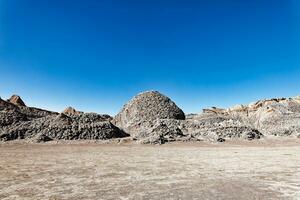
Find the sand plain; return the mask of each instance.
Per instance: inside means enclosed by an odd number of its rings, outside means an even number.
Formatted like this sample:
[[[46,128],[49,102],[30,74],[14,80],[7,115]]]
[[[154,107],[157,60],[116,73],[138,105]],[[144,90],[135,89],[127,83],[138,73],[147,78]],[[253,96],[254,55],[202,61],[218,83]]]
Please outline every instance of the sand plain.
[[[0,199],[20,199],[24,200],[29,199],[121,199],[300,199],[300,139],[285,140],[236,141],[212,144],[203,142],[195,143],[176,143],[161,145],[139,145],[130,143],[118,144],[102,144],[85,142],[47,143],[42,144],[6,143],[0,144]]]

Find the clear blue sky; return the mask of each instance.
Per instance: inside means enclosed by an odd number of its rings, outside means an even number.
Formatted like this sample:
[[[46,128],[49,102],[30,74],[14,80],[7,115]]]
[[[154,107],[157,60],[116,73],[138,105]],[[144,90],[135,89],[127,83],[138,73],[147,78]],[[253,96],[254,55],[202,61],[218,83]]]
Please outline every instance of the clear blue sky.
[[[300,95],[300,0],[208,0],[204,1],[174,0],[129,1],[121,0],[0,0],[0,96],[5,99],[14,93],[20,94],[28,105],[59,111],[70,105],[80,110],[112,114],[116,114],[131,97],[144,90],[158,90],[170,97],[187,113],[198,112],[204,107],[216,106],[225,107],[240,103],[248,103],[262,98]]]

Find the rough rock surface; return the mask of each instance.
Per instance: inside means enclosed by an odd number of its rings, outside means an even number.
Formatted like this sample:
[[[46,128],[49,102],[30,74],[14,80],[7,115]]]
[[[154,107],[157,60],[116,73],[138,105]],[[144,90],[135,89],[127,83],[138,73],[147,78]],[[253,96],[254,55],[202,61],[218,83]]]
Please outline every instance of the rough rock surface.
[[[18,106],[26,106],[24,102],[23,101],[20,96],[16,95],[12,95],[7,101]]]
[[[156,91],[147,91],[149,92],[140,93],[127,103],[114,119],[114,123],[132,136],[135,137],[145,137],[147,134],[150,135],[152,134],[148,132],[145,132],[155,124],[157,120],[162,119],[173,119],[184,120],[185,116],[184,112],[169,98]]]
[[[182,129],[184,133],[189,135],[193,138],[197,138],[199,140],[203,140],[216,141],[220,138],[227,139],[233,139],[233,138],[237,139],[239,138],[249,140],[256,139],[260,139],[264,135],[256,129],[246,125],[236,120],[229,118],[217,116],[203,117],[203,115],[201,119],[191,120],[187,120],[184,125]]]
[[[100,115],[92,113],[85,113],[75,117],[71,117],[63,114],[55,115],[50,115],[45,117],[39,118],[33,120],[22,122],[17,123],[12,126],[7,126],[1,130],[0,140],[4,140],[27,139],[35,138],[39,134],[51,139],[60,139],[71,140],[86,139],[93,140],[104,139],[108,139],[126,136],[122,132],[109,121],[108,121]]]
[[[83,113],[83,112],[75,110],[73,107],[67,107],[62,113],[69,116],[77,116]]]
[[[236,123],[255,129],[262,133],[266,136],[268,135],[279,136],[297,136],[300,132],[300,99],[298,96],[293,98],[277,98],[262,100],[252,103],[248,105],[240,105],[234,106],[228,109],[222,109],[214,107],[210,109],[204,109],[202,114],[197,115],[192,117],[192,119],[196,120],[210,113],[212,116],[225,118],[230,119]]]
[[[159,144],[174,141],[200,141],[204,140],[215,141],[236,138],[240,138],[249,140],[261,138],[263,135],[260,131],[240,121],[235,117],[228,117],[225,113],[225,109],[219,109],[215,108],[211,111],[207,109],[202,115],[190,115],[185,119],[183,112],[168,98],[157,92],[146,92],[138,95],[128,102],[114,120],[115,124],[120,127],[134,138],[138,140],[142,143]]]
[[[45,110],[37,108],[24,106],[18,106],[14,104],[7,101],[5,101],[0,98],[0,112],[2,116],[3,117],[5,118],[8,113],[9,116],[10,114],[12,118],[14,118],[16,117],[12,115],[18,115],[16,116],[23,115],[28,120],[41,117],[44,117],[48,115],[54,114],[58,114],[58,113]],[[1,128],[1,124],[0,125]],[[0,122],[1,123],[1,120]]]
[[[57,139],[73,140],[80,139],[91,139],[96,140],[101,139],[101,140],[114,138],[128,136],[109,121],[113,118],[107,115],[101,115],[93,113],[81,113],[83,112],[68,113],[71,115],[60,114],[40,109],[15,105],[10,102],[0,99],[0,140],[4,141],[20,139],[31,139],[37,142],[47,141]]]
[[[281,98],[262,100],[246,105],[239,105],[226,109],[214,107],[207,109],[203,109],[203,112],[199,114],[191,114],[186,117],[181,109],[176,106],[176,104],[167,97],[155,91],[140,93],[127,103],[120,112],[114,119],[108,115],[101,115],[93,113],[85,113],[77,111],[71,106],[61,113],[52,112],[45,110],[21,105],[0,99],[0,140],[5,141],[19,139],[29,139],[36,142],[43,142],[60,139],[69,140],[87,139],[92,140],[99,140],[124,137],[130,135],[132,140],[136,140],[140,143],[149,144],[162,144],[166,142],[179,141],[205,141],[222,142],[232,139],[243,139],[248,140],[259,139],[263,137],[276,136],[288,136],[296,138],[300,138],[300,97],[288,98]]]
[[[259,139],[264,136],[261,132],[256,129],[246,125],[237,120],[232,119],[227,117],[221,117],[216,115],[210,114],[205,114],[193,119],[182,120],[168,119],[164,119],[156,120],[155,124],[147,126],[140,130],[140,134],[138,138],[141,142],[141,143],[160,144],[167,142],[178,141],[208,141],[217,142],[220,138],[224,139],[243,139],[248,140]]]

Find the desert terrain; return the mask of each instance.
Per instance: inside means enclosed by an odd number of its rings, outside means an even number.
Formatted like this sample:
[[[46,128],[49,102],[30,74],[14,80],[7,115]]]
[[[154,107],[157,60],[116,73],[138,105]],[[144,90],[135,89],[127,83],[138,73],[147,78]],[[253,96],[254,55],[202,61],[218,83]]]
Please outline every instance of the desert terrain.
[[[0,199],[13,200],[50,199],[48,200],[95,199],[158,199],[212,199],[244,200],[261,199],[300,199],[300,96],[289,98],[277,98],[262,100],[245,105],[239,105],[226,109],[213,107],[196,114],[185,114],[171,99],[157,91],[147,91],[137,95],[127,102],[115,117],[106,114],[86,113],[69,107],[60,113],[27,106],[19,96],[15,95],[6,100],[0,99]]]
[[[222,143],[195,142],[183,143],[174,142],[162,145],[143,145],[134,143],[112,144],[105,144],[92,141],[80,141],[37,143],[1,143],[0,148],[0,199],[6,200],[19,199],[124,199],[300,199],[300,140],[290,139],[274,139],[249,141],[241,140]]]
[[[0,0],[0,200],[300,200],[300,0],[262,1],[258,0],[222,1],[200,0],[196,1],[172,0]]]

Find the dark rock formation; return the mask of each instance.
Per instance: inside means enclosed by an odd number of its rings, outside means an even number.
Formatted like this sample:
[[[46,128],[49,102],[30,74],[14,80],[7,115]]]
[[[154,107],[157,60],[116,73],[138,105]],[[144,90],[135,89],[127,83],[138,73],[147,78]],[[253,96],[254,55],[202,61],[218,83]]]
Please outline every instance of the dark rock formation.
[[[5,141],[9,140],[22,139],[29,139],[34,138],[38,135],[41,134],[53,140],[53,139],[76,140],[80,139],[97,140],[101,139],[101,140],[127,136],[104,117],[100,115],[91,113],[85,113],[75,117],[71,117],[64,114],[52,115],[28,121],[22,122],[17,123],[12,126],[6,126],[4,129],[3,127],[0,135],[0,139]]]
[[[38,143],[52,141],[53,139],[46,135],[42,133],[40,133],[36,135],[33,139],[33,141]]]
[[[108,115],[101,115],[93,113],[83,113],[72,109],[68,109],[65,114],[61,113],[61,114],[40,109],[19,105],[0,99],[0,140],[4,141],[20,139],[31,139],[37,142],[48,141],[56,139],[74,140],[81,139],[86,139],[101,140],[122,137],[127,136],[125,133],[111,123],[112,118]]]

